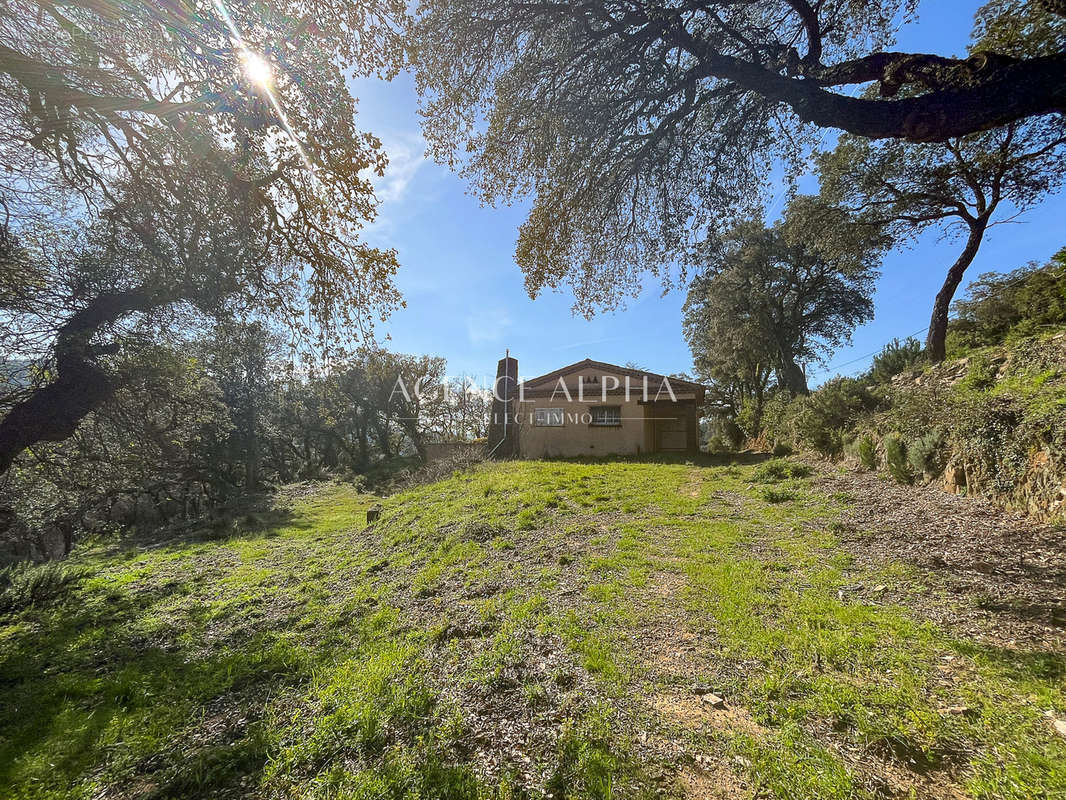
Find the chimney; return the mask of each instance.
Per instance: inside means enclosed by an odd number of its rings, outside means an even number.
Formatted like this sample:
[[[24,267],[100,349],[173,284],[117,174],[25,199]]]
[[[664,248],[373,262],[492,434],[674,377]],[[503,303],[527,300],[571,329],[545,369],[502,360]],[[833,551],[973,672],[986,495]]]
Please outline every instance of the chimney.
[[[488,437],[488,452],[490,457],[498,459],[511,458],[518,455],[518,439],[517,416],[518,412],[517,393],[518,361],[510,357],[508,349],[504,358],[498,362],[492,405]]]

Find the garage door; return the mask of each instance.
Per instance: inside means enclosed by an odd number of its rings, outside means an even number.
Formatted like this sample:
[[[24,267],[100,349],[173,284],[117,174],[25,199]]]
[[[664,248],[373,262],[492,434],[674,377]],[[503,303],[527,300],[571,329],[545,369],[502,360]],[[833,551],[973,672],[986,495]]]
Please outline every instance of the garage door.
[[[659,435],[658,448],[663,451],[683,451],[687,449],[687,434],[686,419],[683,417],[660,419],[658,423]]]

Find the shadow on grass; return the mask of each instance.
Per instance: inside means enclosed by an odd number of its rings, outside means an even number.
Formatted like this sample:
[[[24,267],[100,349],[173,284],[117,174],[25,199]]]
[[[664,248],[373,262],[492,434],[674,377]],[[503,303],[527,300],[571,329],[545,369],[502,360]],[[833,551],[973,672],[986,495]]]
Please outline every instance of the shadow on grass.
[[[635,455],[591,456],[549,458],[541,460],[564,463],[597,465],[615,463],[627,464],[631,463],[644,464],[688,465],[700,467],[747,466],[760,464],[774,458],[770,453],[745,451],[713,454],[701,452],[697,454],[679,453],[656,453]]]
[[[1004,677],[1013,681],[1022,682],[1038,681],[1054,685],[1061,684],[1066,678],[1066,654],[1049,650],[1017,649],[966,641],[955,643],[954,648],[957,652],[994,669]]]
[[[34,785],[63,794],[104,767],[108,774],[106,782],[116,786],[135,783],[140,796],[169,797],[207,796],[257,774],[271,755],[259,721],[267,698],[284,688],[309,682],[313,666],[305,654],[272,633],[254,634],[238,648],[205,647],[202,640],[208,623],[198,607],[167,625],[152,625],[168,611],[163,606],[174,598],[170,586],[163,584],[126,593],[90,588],[50,607],[26,609],[6,632],[0,666],[0,788]]]
[[[295,512],[292,508],[275,504],[275,499],[266,495],[248,499],[236,508],[230,508],[213,515],[176,526],[160,526],[149,529],[129,529],[104,541],[100,553],[105,556],[112,556],[133,550],[177,549],[212,542],[278,538],[284,530],[308,531],[315,526],[308,514]]]
[[[221,618],[215,609],[194,599],[220,575],[201,568],[175,571],[169,580],[129,580],[120,571],[114,583],[95,581],[72,587],[60,597],[0,617],[0,796],[9,796],[4,787],[35,785],[64,794],[105,768],[109,785],[137,787],[132,793],[144,797],[212,796],[256,778],[272,753],[261,719],[268,698],[283,690],[308,683],[315,665],[308,653],[285,640],[286,625],[258,631],[243,624],[243,615]],[[116,537],[101,548],[104,556],[152,550],[178,551],[208,542],[277,538],[284,531],[312,529],[312,519],[288,508],[274,506],[225,516],[214,524],[179,533],[164,529]]]

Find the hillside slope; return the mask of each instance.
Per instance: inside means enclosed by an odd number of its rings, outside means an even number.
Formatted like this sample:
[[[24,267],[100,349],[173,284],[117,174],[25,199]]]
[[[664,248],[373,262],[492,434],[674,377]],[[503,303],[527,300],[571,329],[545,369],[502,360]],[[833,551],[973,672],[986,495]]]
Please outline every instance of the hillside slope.
[[[1066,717],[1066,638],[1061,610],[989,601],[972,562],[963,586],[947,550],[931,571],[875,526],[885,510],[870,506],[878,482],[788,463],[522,462],[489,465],[388,498],[379,522],[365,528],[364,511],[376,499],[339,486],[291,487],[276,507],[232,529],[178,542],[116,544],[76,553],[71,563],[89,575],[59,598],[0,617],[0,796],[13,798],[356,797],[360,798],[605,797],[1049,797],[1066,795],[1066,740],[1053,723]],[[1066,560],[1063,550],[1001,555],[1040,598],[1062,585]],[[969,502],[938,493],[893,486],[915,503]],[[995,520],[1004,537],[1030,535],[1004,515]],[[902,539],[920,551],[925,522],[918,520]]]
[[[983,496],[1004,508],[1021,511],[1039,520],[1066,523],[1066,331],[973,350],[966,357],[897,375],[887,389],[892,407],[859,422],[856,437],[872,436],[881,462],[878,466],[906,480],[938,484],[951,493]],[[896,440],[897,463],[889,464],[888,441]]]

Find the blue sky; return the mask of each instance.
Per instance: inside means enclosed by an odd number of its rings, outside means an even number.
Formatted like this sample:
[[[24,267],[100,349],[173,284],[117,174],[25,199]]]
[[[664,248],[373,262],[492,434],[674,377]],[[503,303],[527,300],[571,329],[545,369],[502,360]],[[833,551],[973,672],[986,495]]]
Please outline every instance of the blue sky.
[[[535,376],[586,357],[621,364],[631,361],[661,373],[692,371],[692,358],[681,332],[682,290],[665,294],[656,282],[648,281],[641,296],[622,311],[602,314],[589,321],[572,314],[570,293],[547,293],[532,301],[524,291],[522,273],[513,260],[515,239],[527,206],[482,207],[456,174],[424,158],[411,77],[402,75],[390,83],[362,79],[351,84],[359,102],[359,126],[380,136],[391,159],[390,170],[378,184],[381,217],[366,234],[372,244],[397,248],[401,267],[396,280],[408,304],[377,330],[390,350],[446,356],[451,375],[487,376],[508,347],[518,360],[522,377]],[[893,252],[885,261],[875,297],[876,319],[856,331],[851,346],[838,349],[826,367],[811,366],[812,384],[838,373],[855,374],[869,363],[868,355],[893,338],[924,331],[935,295],[961,244],[931,231],[913,247]],[[971,279],[983,272],[1013,269],[1032,260],[1044,261],[1066,243],[1066,196],[1051,197],[1016,223],[992,228],[967,278]],[[974,12],[980,3],[973,0],[924,0],[917,21],[900,30],[898,49],[947,55],[964,53]]]

